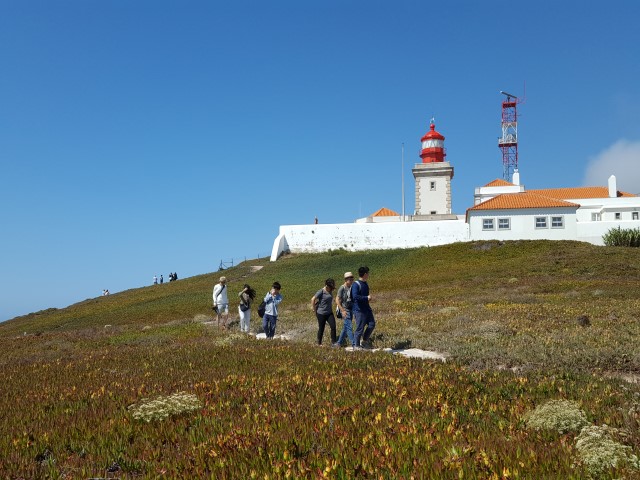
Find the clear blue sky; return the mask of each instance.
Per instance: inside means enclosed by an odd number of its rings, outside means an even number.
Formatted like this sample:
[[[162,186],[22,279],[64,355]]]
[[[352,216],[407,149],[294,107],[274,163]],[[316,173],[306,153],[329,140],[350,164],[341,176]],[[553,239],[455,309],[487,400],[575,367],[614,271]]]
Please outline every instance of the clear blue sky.
[[[640,185],[640,2],[540,1],[535,2],[479,1],[264,1],[63,0],[0,0],[0,320],[50,307],[61,307],[98,295],[107,287],[112,293],[152,283],[152,276],[177,271],[180,278],[217,270],[221,259],[268,256],[280,224],[311,223],[316,214],[322,223],[350,222],[383,207],[401,210],[401,143],[405,144],[406,210],[414,211],[412,165],[418,161],[419,141],[434,114],[438,131],[446,136],[447,159],[454,165],[453,210],[462,214],[473,202],[473,189],[503,175],[499,148],[501,90],[521,95],[526,81],[526,102],[519,106],[520,169],[522,182],[529,188],[606,184],[607,175],[618,174],[619,187],[638,194]]]

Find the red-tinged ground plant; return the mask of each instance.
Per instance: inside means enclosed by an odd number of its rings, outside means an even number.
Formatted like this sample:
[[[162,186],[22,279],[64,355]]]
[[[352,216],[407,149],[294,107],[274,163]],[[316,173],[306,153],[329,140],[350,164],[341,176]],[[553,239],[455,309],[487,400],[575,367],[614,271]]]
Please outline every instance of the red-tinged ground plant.
[[[631,371],[640,364],[636,349],[640,253],[572,243],[519,242],[493,243],[480,250],[469,244],[404,251],[292,256],[264,266],[249,282],[264,293],[275,278],[285,285],[285,300],[278,330],[292,335],[293,342],[262,342],[218,331],[191,319],[207,319],[213,276],[196,277],[154,289],[139,289],[0,325],[0,412],[0,478],[75,478],[106,477],[109,469],[117,469],[118,478],[365,478],[587,478],[587,466],[577,458],[573,432],[560,435],[524,428],[523,415],[552,398],[576,398],[590,417],[619,429],[631,423],[629,412],[638,388],[615,379],[611,370]],[[307,309],[311,286],[331,275],[336,278],[363,263],[372,267],[371,286],[376,299],[376,346],[413,346],[450,352],[451,356],[445,365],[374,353],[311,347],[317,326]],[[198,411],[151,422],[135,421],[127,405],[139,405],[143,398],[167,397],[175,392],[192,392],[203,405]],[[249,272],[235,267],[226,272],[233,291]],[[616,467],[611,475],[639,478],[627,467]],[[639,429],[629,428],[630,438],[619,442],[637,446]],[[575,319],[587,312],[591,326],[580,326]]]

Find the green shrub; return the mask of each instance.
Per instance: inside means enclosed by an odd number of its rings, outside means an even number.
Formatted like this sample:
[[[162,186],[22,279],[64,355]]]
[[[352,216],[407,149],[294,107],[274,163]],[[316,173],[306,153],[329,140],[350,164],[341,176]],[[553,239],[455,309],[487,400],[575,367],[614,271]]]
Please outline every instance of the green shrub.
[[[568,400],[552,400],[537,407],[532,411],[525,415],[525,420],[528,427],[537,430],[555,430],[562,434],[568,432],[573,431],[577,432],[590,423],[587,420],[585,412],[581,410],[576,402]]]
[[[637,456],[632,453],[631,447],[622,444],[616,441],[611,437],[619,431],[617,429],[606,426],[608,425],[598,426],[591,425],[584,427],[576,440],[576,448],[583,463],[591,475],[597,478],[606,474],[613,468],[629,467],[637,469],[640,465]]]
[[[617,246],[640,247],[640,228],[628,229],[622,229],[618,227],[609,230],[603,237],[603,243],[607,246]]]

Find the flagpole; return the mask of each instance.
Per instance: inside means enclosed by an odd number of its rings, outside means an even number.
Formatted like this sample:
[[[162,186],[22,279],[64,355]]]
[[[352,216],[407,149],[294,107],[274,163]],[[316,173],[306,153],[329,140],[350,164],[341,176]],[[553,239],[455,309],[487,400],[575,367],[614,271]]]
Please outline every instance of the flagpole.
[[[402,163],[401,161],[402,167],[401,166],[402,174],[402,190],[402,220],[404,223],[405,219],[405,203],[404,182],[404,141],[402,144]]]

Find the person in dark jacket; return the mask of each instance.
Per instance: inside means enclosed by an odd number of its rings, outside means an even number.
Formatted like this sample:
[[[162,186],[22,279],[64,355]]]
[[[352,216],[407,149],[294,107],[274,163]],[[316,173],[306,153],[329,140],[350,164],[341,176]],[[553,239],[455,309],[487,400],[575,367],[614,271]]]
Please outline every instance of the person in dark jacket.
[[[371,348],[370,338],[375,326],[375,320],[372,310],[370,306],[371,296],[369,292],[369,287],[367,282],[369,277],[369,268],[365,266],[358,268],[359,280],[353,283],[351,290],[351,297],[353,302],[352,313],[356,320],[355,345],[354,349],[365,348]]]

